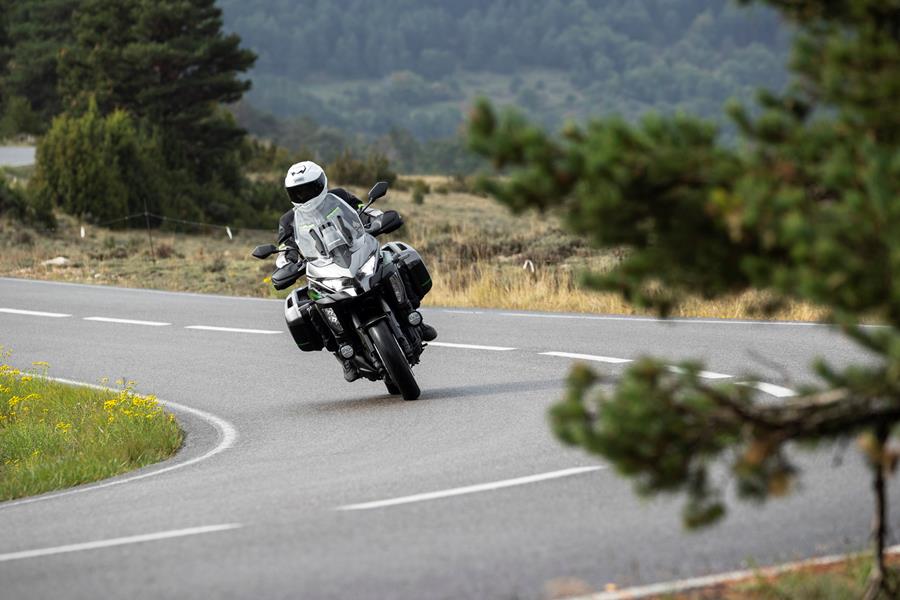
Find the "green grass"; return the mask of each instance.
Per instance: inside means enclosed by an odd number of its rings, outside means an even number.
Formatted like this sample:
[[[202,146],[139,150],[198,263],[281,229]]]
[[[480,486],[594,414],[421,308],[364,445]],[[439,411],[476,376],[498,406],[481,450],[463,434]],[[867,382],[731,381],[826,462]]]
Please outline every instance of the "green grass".
[[[60,384],[46,378],[47,363],[36,363],[31,373],[24,373],[6,364],[0,364],[0,500],[7,500],[73,486],[117,475],[171,457],[182,444],[183,435],[173,415],[166,413],[153,397],[133,394],[133,382],[121,382],[121,390],[109,391]],[[0,358],[10,357],[7,351]]]

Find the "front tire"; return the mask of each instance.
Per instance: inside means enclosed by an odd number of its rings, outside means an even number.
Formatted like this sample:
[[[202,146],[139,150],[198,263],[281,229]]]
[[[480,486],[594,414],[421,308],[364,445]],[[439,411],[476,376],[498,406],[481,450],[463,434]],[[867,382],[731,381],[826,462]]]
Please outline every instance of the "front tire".
[[[421,392],[410,367],[388,323],[382,320],[369,329],[370,336],[390,380],[396,387],[405,400],[415,400],[419,397]]]
[[[394,395],[400,395],[401,393],[399,388],[387,377],[384,381],[387,390],[389,394]]]

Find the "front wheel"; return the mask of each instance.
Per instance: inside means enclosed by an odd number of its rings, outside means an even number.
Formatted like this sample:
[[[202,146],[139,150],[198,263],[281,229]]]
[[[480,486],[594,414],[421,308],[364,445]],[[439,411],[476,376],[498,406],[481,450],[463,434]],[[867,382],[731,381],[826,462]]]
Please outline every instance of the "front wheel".
[[[368,330],[376,350],[383,364],[389,378],[399,390],[405,400],[416,400],[420,395],[420,389],[413,375],[411,368],[394,335],[387,321],[380,321]]]
[[[387,390],[389,394],[394,395],[398,395],[401,393],[399,388],[389,378],[385,378],[384,382]]]

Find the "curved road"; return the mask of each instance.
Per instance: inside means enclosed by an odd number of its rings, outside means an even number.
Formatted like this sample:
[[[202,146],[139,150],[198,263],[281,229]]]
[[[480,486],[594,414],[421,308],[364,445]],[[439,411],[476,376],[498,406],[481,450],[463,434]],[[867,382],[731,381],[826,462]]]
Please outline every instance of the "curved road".
[[[14,349],[13,365],[49,360],[53,376],[93,382],[104,376],[136,379],[140,389],[201,412],[177,411],[189,432],[186,448],[173,461],[97,486],[0,505],[0,587],[4,598],[186,597],[345,598],[541,598],[548,581],[563,577],[581,578],[597,589],[678,578],[861,548],[866,544],[871,502],[865,470],[852,447],[838,467],[834,448],[801,455],[802,488],[790,497],[761,507],[735,503],[722,525],[699,533],[685,533],[679,519],[680,499],[638,500],[627,482],[594,458],[557,444],[546,426],[546,409],[561,391],[572,354],[592,356],[596,367],[614,377],[640,354],[707,359],[710,377],[754,373],[785,388],[798,383],[810,358],[821,354],[839,365],[866,358],[827,327],[813,325],[615,318],[492,311],[424,310],[426,318],[439,329],[441,345],[428,348],[415,372],[425,393],[412,404],[386,395],[380,383],[343,383],[336,361],[327,354],[301,354],[283,330],[280,302],[0,279],[0,343]]]

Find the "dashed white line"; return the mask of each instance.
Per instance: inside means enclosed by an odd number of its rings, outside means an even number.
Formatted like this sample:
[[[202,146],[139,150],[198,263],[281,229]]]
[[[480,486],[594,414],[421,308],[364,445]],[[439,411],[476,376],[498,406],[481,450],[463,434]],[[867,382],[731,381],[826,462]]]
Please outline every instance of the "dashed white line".
[[[69,314],[26,310],[9,308],[0,308],[0,313],[15,314],[15,315],[32,316],[50,318],[65,318],[73,316]]]
[[[614,364],[622,364],[632,362],[632,359],[621,358],[604,356],[584,354],[561,352],[544,352],[540,355],[591,361]]]
[[[798,395],[794,390],[773,384],[764,382],[739,382],[738,385],[748,386],[767,394],[780,398],[785,398],[794,397]]]
[[[224,531],[240,528],[241,524],[232,523],[226,524],[194,527],[153,533],[108,539],[23,551],[0,554],[0,562],[4,562],[53,555],[112,547],[131,544],[162,540],[194,535]]]
[[[489,346],[453,343],[439,342],[428,342],[428,346],[468,349],[492,351],[508,351],[515,350],[515,348],[509,347]]]
[[[697,374],[700,378],[709,379],[724,379],[731,378],[734,376],[726,374],[708,371],[701,370]],[[669,369],[672,373],[683,374],[687,371],[680,367],[674,366],[670,366]]]
[[[197,325],[192,325],[190,326],[186,326],[185,329],[194,330],[199,330],[220,332],[239,333],[255,334],[272,335],[281,334],[281,331],[237,328]]]
[[[172,323],[151,321],[115,318],[101,317],[86,317],[82,320],[89,321],[122,324],[139,325],[157,327],[168,326]]]
[[[601,466],[588,466],[572,468],[529,476],[487,483],[407,496],[384,500],[341,506],[336,510],[349,511],[366,510],[445,498],[473,493],[489,491],[543,481],[565,477],[596,471],[605,468]]]
[[[839,326],[830,323],[793,321],[775,321],[723,319],[665,318],[632,316],[598,315],[582,315],[535,313],[493,312],[484,314],[494,314],[507,317],[584,320],[664,323],[731,325],[793,326],[804,327],[822,327],[835,329]],[[885,328],[889,326],[874,324],[860,324],[859,327],[866,328]]]

